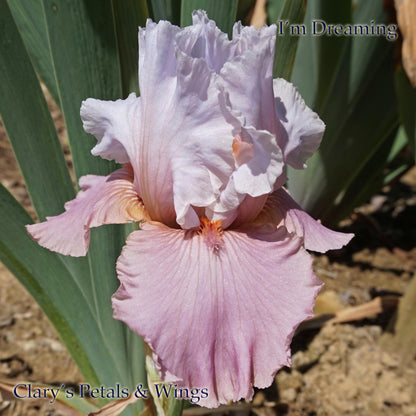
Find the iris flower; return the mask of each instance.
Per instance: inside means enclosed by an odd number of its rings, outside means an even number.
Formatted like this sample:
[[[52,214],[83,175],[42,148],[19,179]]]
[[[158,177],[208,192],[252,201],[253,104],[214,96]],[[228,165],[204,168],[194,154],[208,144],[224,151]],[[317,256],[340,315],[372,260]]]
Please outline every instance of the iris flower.
[[[66,255],[83,256],[87,252],[91,227],[112,223],[140,222],[140,229],[130,234],[117,262],[117,272],[121,285],[112,298],[114,317],[124,322],[149,345],[162,380],[183,387],[208,389],[208,396],[199,403],[208,407],[253,396],[253,387],[269,387],[279,367],[290,365],[290,343],[298,323],[311,316],[315,298],[322,284],[313,274],[311,257],[306,250],[322,252],[343,247],[353,236],[328,230],[302,210],[284,188],[286,165],[301,169],[320,144],[325,126],[315,113],[307,107],[294,86],[286,81],[272,77],[276,26],[255,28],[234,24],[232,41],[201,11],[193,12],[193,25],[181,29],[164,20],[156,24],[150,20],[139,31],[139,72],[140,98],[131,93],[125,100],[105,101],[90,98],[82,103],[81,116],[85,130],[98,138],[92,154],[124,165],[107,176],[86,175],[78,181],[81,189],[76,198],[65,205],[65,212],[42,223],[27,226],[29,232],[40,245]]]

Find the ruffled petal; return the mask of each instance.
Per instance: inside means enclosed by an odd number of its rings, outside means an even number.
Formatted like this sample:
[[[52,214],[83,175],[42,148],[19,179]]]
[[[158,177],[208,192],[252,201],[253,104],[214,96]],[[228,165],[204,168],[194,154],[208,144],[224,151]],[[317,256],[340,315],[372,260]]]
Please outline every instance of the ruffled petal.
[[[274,108],[273,81],[273,70],[275,38],[273,30],[269,36],[257,37],[255,39],[263,39],[257,46],[250,38],[251,42],[247,42],[252,49],[247,49],[239,56],[225,63],[221,70],[218,82],[229,95],[231,106],[233,110],[239,112],[244,120],[244,125],[254,127],[260,130],[266,130],[273,133],[276,129],[276,114]],[[251,28],[250,32],[257,33],[256,29]]]
[[[299,169],[306,168],[305,161],[315,153],[321,141],[325,129],[325,125],[315,112],[314,112],[307,106],[297,90],[292,84],[283,79],[279,78],[274,80],[273,85],[275,100],[275,108],[279,121],[277,128],[277,139],[285,157],[285,161],[294,168]]]
[[[100,156],[105,159],[114,160],[118,163],[125,163],[130,162],[134,164],[138,157],[137,150],[137,144],[140,139],[138,135],[138,126],[140,122],[141,111],[140,110],[140,100],[133,92],[126,100],[104,101],[90,98],[83,101],[80,112],[83,123],[84,130],[97,138],[98,142],[91,152],[94,156]]]
[[[235,169],[217,201],[210,205],[206,211],[208,217],[213,220],[221,220],[225,229],[237,218],[238,224],[242,224],[254,218],[262,208],[265,200],[263,196],[272,192],[277,183],[281,186],[284,180],[283,169],[283,158],[280,150],[275,141],[275,137],[266,131],[259,131],[251,127],[247,128],[240,126],[240,133],[233,139],[233,153],[235,160]],[[241,204],[246,205],[241,208]],[[251,208],[251,212],[246,211]]]
[[[142,76],[140,81],[143,103],[143,113],[140,137],[140,159],[138,177],[140,194],[151,218],[173,227],[193,228],[199,226],[199,217],[196,212],[197,207],[205,207],[217,200],[221,188],[228,180],[234,168],[234,160],[232,154],[232,127],[225,119],[222,108],[219,104],[219,91],[214,82],[215,72],[209,68],[204,60],[190,57],[175,46],[175,35],[179,29],[164,21],[156,25],[149,21],[145,31],[141,31],[140,50],[144,50],[141,57]]]
[[[264,26],[260,28],[256,28],[253,26],[243,26],[240,22],[236,22],[233,27],[233,31],[232,38],[234,43],[236,43],[235,54],[236,56],[241,55],[245,51],[250,49],[253,50],[261,48],[266,44],[270,42],[271,38],[275,37],[277,28],[275,24],[268,26]],[[273,50],[274,52],[274,46],[272,43]]]
[[[235,186],[238,193],[245,194],[255,197],[267,194],[273,191],[274,185],[278,177],[280,177],[283,171],[283,164],[282,155],[279,148],[275,144],[274,136],[266,131],[261,131],[250,128],[242,128],[242,134],[247,138],[246,140],[253,145],[254,153],[253,157],[243,164],[238,167],[233,174]]]
[[[79,184],[82,189],[74,200],[65,203],[65,213],[52,217],[47,217],[47,221],[25,226],[34,240],[42,246],[65,255],[78,256],[85,256],[88,250],[90,235],[90,228],[106,224],[116,224],[142,220],[148,218],[142,202],[133,188],[133,173],[129,164],[107,176],[86,175],[80,178]]]
[[[272,25],[257,29],[253,27],[245,27],[238,23],[234,24],[233,31],[233,39],[229,40],[227,34],[223,33],[216,25],[215,21],[209,19],[206,12],[202,10],[197,10],[192,13],[193,25],[185,28],[178,33],[176,41],[180,50],[189,56],[195,58],[202,58],[213,71],[219,73],[226,62],[230,61],[239,56],[248,50],[254,50],[262,47],[269,42],[276,32],[276,26]]]
[[[140,185],[141,195],[152,219],[160,221],[171,226],[177,223],[184,228],[193,228],[199,226],[199,219],[193,207],[206,207],[218,198],[220,189],[232,173],[234,162],[232,154],[232,127],[225,119],[221,108],[218,103],[218,91],[213,82],[213,74],[203,60],[190,58],[178,51],[177,56],[177,83],[174,95],[168,103],[145,103],[160,108],[168,106],[164,117],[157,116],[158,112],[146,113],[144,128],[146,139],[141,142],[141,164]],[[170,202],[175,211],[168,212],[164,207]]]
[[[239,205],[249,196],[257,199],[250,201],[255,204],[256,215],[263,207],[260,203],[263,199],[258,197],[268,194],[278,187],[282,186],[285,181],[283,157],[281,150],[277,144],[274,136],[266,130],[258,130],[251,126],[245,126],[245,122],[240,112],[236,111],[232,108],[228,93],[220,86],[220,91],[224,93],[219,96],[220,104],[227,121],[232,125],[234,138],[232,144],[232,152],[234,159],[234,168],[221,190],[219,197],[206,210],[206,216],[213,220],[222,220],[225,229],[234,221],[239,214]],[[249,203],[240,213],[244,213],[238,222],[240,224],[246,219],[254,219],[255,215],[245,209],[253,205]]]
[[[139,81],[141,98],[150,99],[154,94],[158,95],[154,98],[158,101],[165,97],[167,102],[174,93],[176,81],[176,54],[175,49],[176,35],[183,30],[167,21],[162,21],[155,23],[148,19],[145,28],[139,28]],[[160,111],[156,114],[159,115]]]
[[[127,99],[111,102],[89,99],[84,102],[81,111],[85,129],[99,139],[92,153],[121,162],[130,161],[136,174],[134,186],[141,197],[152,219],[173,227],[188,229],[198,227],[201,209],[207,208],[206,214],[212,219],[219,218],[229,225],[236,217],[239,203],[248,195],[254,198],[271,192],[283,170],[283,157],[272,134],[258,126],[268,124],[257,119],[271,120],[265,110],[272,107],[273,97],[272,91],[273,35],[275,28],[251,29],[235,28],[235,38],[231,42],[207,17],[205,11],[194,12],[194,25],[184,30],[163,21],[156,24],[149,20],[146,28],[139,31],[139,79],[141,98],[136,98],[133,93]],[[244,143],[252,147],[252,151],[237,156],[233,155],[233,143],[236,135],[244,136]],[[255,60],[259,63],[250,68],[250,76],[260,71],[254,81],[247,78],[243,66]],[[240,72],[242,82],[234,84],[232,78],[233,64]],[[225,78],[220,82],[222,68],[228,59],[235,59],[224,70]],[[266,81],[262,85],[260,95],[256,93],[258,81],[265,77]],[[248,94],[256,94],[253,103],[244,96]],[[259,47],[260,55],[249,49]],[[240,102],[234,109],[231,101]],[[238,91],[244,87],[244,95]],[[248,113],[242,117],[241,110]]]
[[[205,12],[200,10],[193,13],[193,24],[177,35],[178,47],[189,56],[202,58],[208,66],[220,75],[215,79],[223,94],[220,98],[223,102],[224,112],[228,122],[233,125],[233,154],[235,161],[235,170],[221,191],[219,198],[207,208],[206,215],[212,220],[221,220],[226,228],[238,214],[239,220],[254,219],[262,207],[261,202],[265,198],[257,198],[275,189],[277,178],[282,176],[283,168],[283,157],[274,137],[269,131],[276,131],[276,114],[274,110],[273,82],[272,75],[276,26],[256,29],[235,24],[234,29],[233,40],[229,41],[226,35],[219,30],[213,21],[209,20]],[[243,200],[252,202],[246,208],[254,204],[254,213],[237,207]],[[281,186],[284,178],[277,184]]]
[[[116,266],[121,285],[113,298],[114,317],[128,324],[132,330],[142,336],[154,352],[154,358],[163,380],[177,382],[178,386],[208,389],[208,396],[198,403],[204,406],[214,407],[229,400],[250,399],[253,394],[253,385],[262,388],[270,385],[278,368],[290,364],[290,343],[295,329],[300,322],[311,315],[314,300],[322,284],[313,275],[311,257],[303,250],[301,240],[289,235],[284,228],[266,227],[252,229],[218,232],[216,225],[207,221],[209,227],[198,232],[172,229],[157,223],[144,223],[143,230],[131,233]]]
[[[347,244],[354,236],[355,234],[335,232],[325,227],[309,215],[295,202],[283,187],[270,195],[263,210],[255,221],[258,223],[272,223],[278,225],[284,225],[290,233],[294,233],[299,237],[304,238],[304,245],[306,249],[323,253],[329,250],[338,249]]]
[[[258,30],[253,27],[245,27],[238,23],[234,24],[232,41],[228,40],[227,35],[217,28],[215,22],[209,19],[205,11],[198,10],[193,13],[193,25],[186,28],[177,35],[177,43],[179,48],[190,57],[203,59],[210,69],[214,70],[219,76],[217,82],[223,86],[230,98],[233,109],[243,115],[245,125],[272,131],[276,130],[276,114],[274,110],[273,82],[272,75],[274,56],[276,25],[266,26]]]
[[[223,33],[216,25],[214,21],[209,19],[205,11],[201,10],[196,10],[192,14],[193,25],[185,28],[177,35],[177,44],[181,51],[192,58],[202,58],[207,64],[209,68],[218,74],[222,67],[234,54],[234,45],[228,38],[227,34]]]

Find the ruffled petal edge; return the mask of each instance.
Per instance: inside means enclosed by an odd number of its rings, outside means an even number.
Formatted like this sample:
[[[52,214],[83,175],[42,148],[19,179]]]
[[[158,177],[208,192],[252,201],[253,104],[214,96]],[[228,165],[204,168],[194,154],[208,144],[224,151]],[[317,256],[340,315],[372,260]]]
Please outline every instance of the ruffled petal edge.
[[[86,255],[88,249],[90,237],[90,228],[106,224],[117,224],[143,220],[149,218],[139,197],[133,187],[133,173],[130,164],[106,176],[87,175],[80,178],[79,184],[82,189],[74,200],[65,203],[65,212],[57,216],[47,217],[45,222],[25,226],[27,231],[36,242],[42,246],[56,252],[77,257]]]

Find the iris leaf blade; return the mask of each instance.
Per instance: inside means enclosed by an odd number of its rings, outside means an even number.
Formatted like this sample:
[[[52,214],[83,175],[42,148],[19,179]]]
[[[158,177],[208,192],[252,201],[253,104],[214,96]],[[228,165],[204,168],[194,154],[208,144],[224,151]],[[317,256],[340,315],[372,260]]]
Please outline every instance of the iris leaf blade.
[[[311,35],[314,45],[316,70],[317,76],[317,95],[315,99],[314,108],[319,113],[325,102],[330,91],[343,55],[343,51],[348,43],[348,36],[319,36],[313,33],[319,33],[322,26],[316,22],[322,21],[326,24],[333,23],[344,25],[343,24],[351,22],[352,17],[351,12],[352,9],[351,0],[343,0],[335,2],[324,0],[311,2],[310,6],[312,10],[312,18],[315,22],[308,22]]]
[[[123,98],[127,97],[130,92],[134,92],[139,95],[138,76],[138,27],[145,27],[148,16],[148,8],[145,0],[113,0],[113,6],[117,36],[117,41],[120,59],[122,82]]]
[[[0,0],[0,24],[3,29],[0,46],[0,112],[23,175],[34,206],[39,218],[43,219],[48,215],[55,215],[61,212],[65,202],[74,197],[74,190],[52,119],[35,73],[23,43],[5,0]]]
[[[101,360],[107,359],[100,349],[89,351],[85,344],[95,338],[99,339],[99,332],[95,318],[90,308],[86,307],[84,295],[74,282],[71,275],[63,263],[61,256],[42,248],[30,238],[25,229],[25,225],[32,223],[31,218],[19,204],[1,184],[0,187],[0,260],[4,263],[26,288],[44,311],[55,327],[84,376],[92,383],[98,383],[99,378],[95,370]],[[108,369],[105,365],[102,371],[106,372]]]
[[[281,77],[290,80],[295,59],[299,36],[291,36],[287,31],[287,24],[279,23],[288,21],[291,24],[302,24],[304,17],[303,4],[303,0],[286,0],[282,5],[279,16],[276,22],[278,26],[276,40],[274,66],[273,72],[274,78]]]
[[[409,81],[403,68],[399,68],[396,72],[395,77],[395,86],[397,95],[400,118],[405,130],[410,145],[413,151],[414,160],[416,161],[416,93]]]
[[[181,0],[147,0],[148,7],[150,15],[153,21],[157,22],[161,20],[169,20],[172,24],[179,25],[180,21],[180,10]]]
[[[47,87],[55,102],[59,105],[59,99],[50,52],[48,46],[48,41],[46,25],[43,13],[42,0],[33,0],[29,1],[23,0],[8,0],[9,6],[20,33],[22,37],[35,69],[38,74]]]
[[[313,33],[314,28],[319,31],[322,27],[317,21],[341,24],[351,22],[351,0],[343,0],[336,2],[325,0],[317,0],[312,2],[308,2],[304,22],[306,34],[300,37],[297,55],[293,72],[292,81],[299,89],[307,104],[319,112],[328,95],[330,89],[333,84],[336,73],[341,61],[343,50],[348,42],[348,38],[344,36],[318,36]]]
[[[0,19],[3,30],[2,38],[6,41],[0,44],[0,54],[2,58],[0,64],[0,109],[5,127],[28,189],[33,205],[40,220],[44,220],[46,216],[50,216],[60,214],[66,201],[73,198],[75,194],[74,189],[57,135],[45,100],[30,60],[6,2],[1,0],[1,8]],[[86,259],[65,257],[63,261],[74,278],[88,297],[91,293],[91,288],[84,276],[88,276],[89,271]]]
[[[398,125],[398,121],[392,80],[391,50],[386,50],[382,62],[373,62],[378,68],[361,92],[354,97],[354,101],[348,105],[348,111],[334,98],[332,111],[339,114],[331,119],[331,115],[327,113],[322,114],[323,120],[327,122],[327,128],[323,142],[319,150],[307,163],[308,167],[307,172],[288,169],[289,187],[293,195],[308,212],[328,223],[332,222],[337,210],[342,210],[339,206],[339,200],[377,150],[391,135]],[[392,104],[388,106],[384,106],[385,101]],[[342,96],[341,86],[338,93]],[[344,114],[340,115],[343,108]]]
[[[289,2],[286,0],[268,0],[266,3],[266,8],[268,23],[269,24],[275,23],[278,19],[279,21],[284,5]]]
[[[315,100],[317,85],[317,68],[315,62],[315,46],[312,38],[309,32],[307,35],[300,38],[298,42],[294,65],[292,69],[291,78],[291,82],[297,87],[306,103],[309,107],[313,107]],[[312,8],[307,6],[304,17],[304,23],[312,21]]]
[[[87,174],[97,174],[106,175],[116,168],[115,164],[90,155],[91,148],[96,144],[96,139],[84,132],[79,114],[81,102],[89,97],[105,100],[121,98],[123,94],[123,80],[116,37],[115,18],[111,0],[97,0],[85,2],[81,0],[65,1],[57,3],[50,0],[43,0],[44,11],[48,29],[49,43],[53,60],[62,109],[66,121],[73,157],[75,170],[77,177]],[[126,340],[124,324],[112,318],[111,297],[118,283],[115,271],[116,260],[124,242],[124,231],[122,226],[107,226],[92,230],[91,241],[88,257],[93,295],[90,302],[94,304],[101,334],[96,340],[92,340],[88,347],[92,350],[99,348],[105,349],[108,355],[106,364],[101,363],[101,367],[108,366],[109,370],[102,374],[104,378],[100,378],[100,382],[109,385],[118,382],[131,388],[131,370],[126,358]]]
[[[244,24],[248,24],[247,18],[249,14],[250,10],[254,8],[256,1],[257,0],[239,0],[238,3],[237,13],[236,18],[237,21],[241,21]]]
[[[304,171],[288,170],[289,187],[295,199],[311,214],[330,224],[344,208],[340,204],[349,188],[381,146],[386,145],[386,141],[395,139],[393,133],[397,128],[398,124],[393,78],[392,45],[382,37],[349,37],[344,46],[340,62],[333,66],[334,72],[329,90],[324,93],[318,90],[312,93],[308,91],[310,101],[320,107],[319,115],[327,125],[325,135],[320,148],[314,156],[307,161],[308,169]],[[385,17],[381,4],[373,2],[359,2],[353,16],[353,23],[369,22],[372,18],[381,23]],[[314,49],[310,59],[317,59],[318,52]],[[298,76],[302,72],[294,70],[293,74]],[[313,79],[318,80],[319,74],[315,73]],[[314,82],[310,76],[306,82]],[[386,162],[378,159],[380,164]]]
[[[389,159],[393,159],[403,147],[404,143],[403,138],[404,133],[400,130],[398,134],[395,129],[388,138],[379,146],[375,152],[355,176],[340,199],[337,205],[337,210],[332,213],[330,219],[332,223],[336,223],[344,218],[356,207],[364,203],[382,187],[392,179],[398,174],[402,173],[409,166],[401,165],[398,169],[389,167]]]
[[[75,196],[74,190],[59,141],[45,100],[32,65],[11,14],[6,1],[0,0],[0,24],[4,31],[1,38],[5,41],[0,44],[0,112],[13,149],[22,173],[34,207],[39,219],[44,220],[46,216],[57,215],[62,211],[64,203]],[[64,263],[77,281],[84,275],[88,275],[88,266],[85,259],[68,258],[64,258]],[[90,288],[87,284],[83,284],[83,290],[90,295]]]
[[[122,83],[111,1],[107,0],[101,2],[96,0],[85,2],[78,0],[61,2],[57,3],[51,0],[43,0],[44,11],[47,24],[48,40],[61,102],[61,109],[66,122],[76,177],[88,174],[107,174],[115,169],[115,164],[97,157],[93,157],[90,152],[96,143],[96,139],[84,132],[79,113],[82,101],[90,97],[102,99],[119,99],[122,95]],[[100,14],[96,12],[99,8]]]
[[[91,339],[99,340],[104,338],[98,325],[95,311],[90,308],[90,299],[86,283],[80,284],[79,278],[88,281],[88,270],[84,259],[73,259],[60,256],[43,249],[31,240],[24,227],[33,221],[2,186],[1,189],[1,260],[19,279],[35,298],[55,326],[84,375],[91,383],[98,383],[101,378],[109,378],[111,374],[111,366],[103,366],[102,362],[108,362],[108,353],[105,348],[92,348]],[[35,195],[33,201],[41,217],[62,211],[64,202],[73,196],[74,192],[50,116],[43,96],[21,40],[8,10],[5,0],[0,1],[3,32],[1,50],[9,59],[2,59],[2,89],[7,88],[0,100],[9,101],[2,106],[3,117],[28,185]],[[9,104],[14,98],[17,102],[16,107]],[[10,109],[6,104],[14,110],[14,114],[9,114]],[[60,156],[62,164],[56,164]],[[66,175],[67,186],[62,179]],[[36,140],[32,139],[34,134],[38,135]],[[37,198],[44,198],[38,204]],[[25,100],[18,99],[23,96]]]

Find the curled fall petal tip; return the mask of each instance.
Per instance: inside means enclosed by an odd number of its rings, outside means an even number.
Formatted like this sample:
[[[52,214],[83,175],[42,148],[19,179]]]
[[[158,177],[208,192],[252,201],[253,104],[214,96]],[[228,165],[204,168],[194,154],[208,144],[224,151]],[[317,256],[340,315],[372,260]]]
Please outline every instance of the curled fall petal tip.
[[[328,230],[304,212],[283,188],[285,166],[301,169],[320,144],[325,124],[306,105],[292,84],[272,77],[275,27],[251,28],[235,24],[231,41],[202,10],[193,13],[193,26],[179,28],[163,20],[157,24],[150,21],[139,32],[139,81],[141,96],[130,95],[126,100],[106,101],[90,98],[82,105],[81,116],[85,130],[98,138],[92,154],[126,165],[108,176],[87,175],[79,181],[82,189],[74,200],[66,204],[64,213],[39,224],[28,226],[28,231],[41,245],[64,254],[85,255],[88,248],[90,228],[109,223],[142,222],[141,229],[130,234],[117,262],[117,274],[121,284],[112,298],[114,317],[124,322],[152,348],[155,364],[164,383],[174,381],[178,387],[209,392],[196,403],[209,407],[253,396],[253,387],[268,387],[281,366],[290,364],[290,343],[298,323],[311,315],[315,298],[322,285],[312,272],[312,260],[306,249],[323,252],[346,244],[352,236]]]

